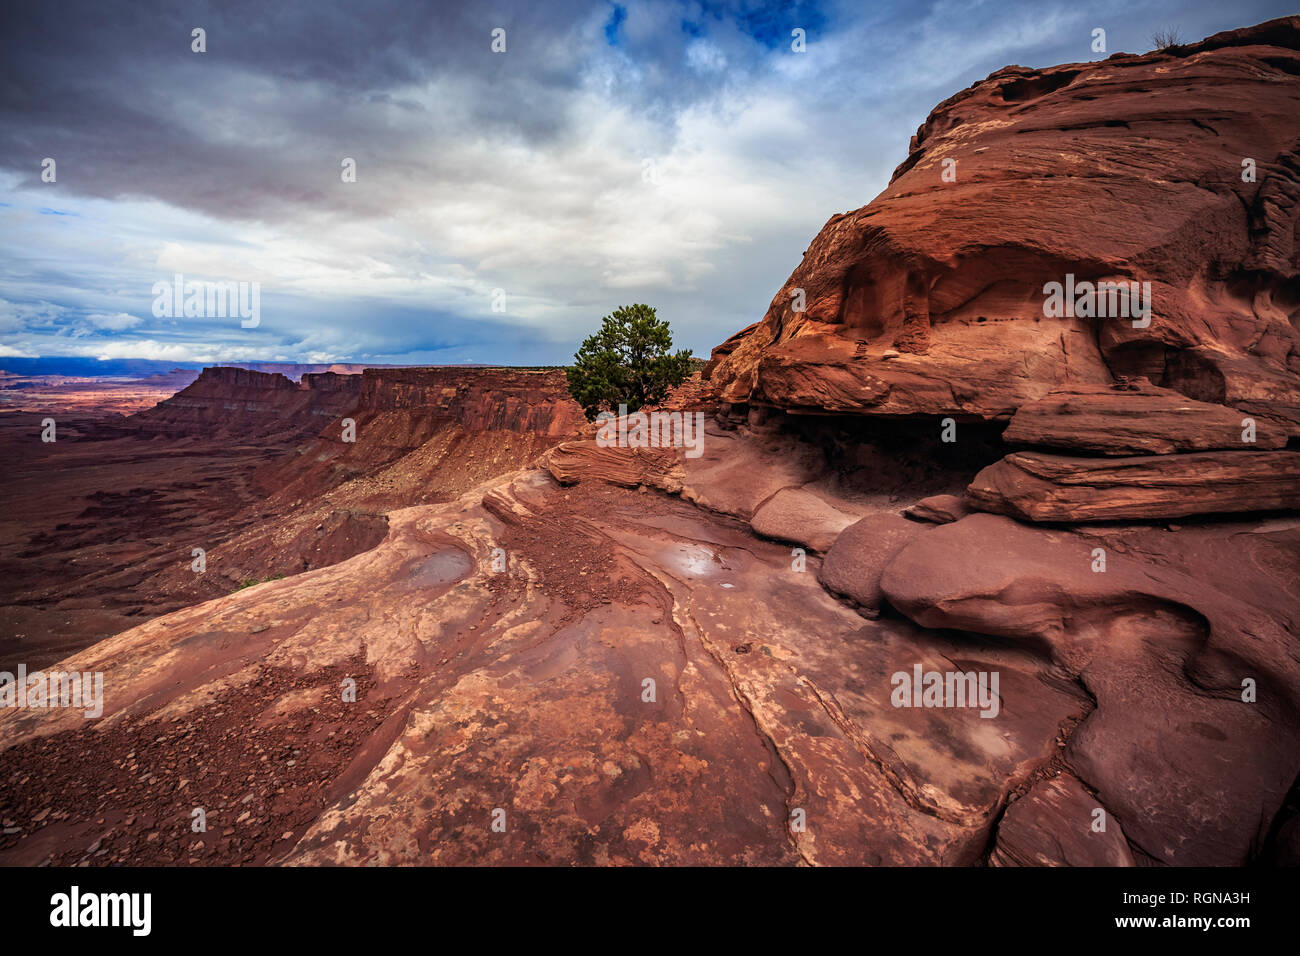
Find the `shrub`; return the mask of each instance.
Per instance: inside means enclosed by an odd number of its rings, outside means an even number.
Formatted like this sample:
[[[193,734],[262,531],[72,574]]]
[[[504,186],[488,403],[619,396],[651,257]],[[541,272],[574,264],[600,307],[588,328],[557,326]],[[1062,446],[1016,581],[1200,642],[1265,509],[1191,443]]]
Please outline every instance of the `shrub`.
[[[1158,30],[1151,35],[1151,40],[1154,50],[1161,51],[1176,49],[1182,45],[1181,32],[1174,28],[1168,28],[1162,30]]]

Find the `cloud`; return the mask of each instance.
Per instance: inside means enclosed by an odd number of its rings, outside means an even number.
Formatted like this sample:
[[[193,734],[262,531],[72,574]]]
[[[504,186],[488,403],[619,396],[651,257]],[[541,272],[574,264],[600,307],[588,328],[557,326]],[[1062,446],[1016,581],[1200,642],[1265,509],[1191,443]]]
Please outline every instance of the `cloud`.
[[[85,320],[98,329],[114,331],[121,331],[139,326],[143,320],[130,314],[120,312],[112,315],[98,314],[87,315]]]
[[[727,65],[727,58],[720,48],[714,44],[707,41],[695,41],[688,44],[686,48],[687,53],[686,60],[693,70],[704,73],[722,71]]]
[[[134,339],[101,343],[91,346],[71,346],[60,354],[95,358],[100,360],[121,359],[140,359],[183,362],[202,362],[293,361],[283,354],[272,353],[272,358],[266,358],[268,352],[262,348],[250,346],[239,347],[216,343],[177,344],[161,342],[149,339]],[[328,363],[340,360],[338,355],[326,352],[307,351],[301,354],[313,356],[303,360],[314,363]]]
[[[1228,12],[1203,0],[1106,1],[1086,9],[1062,2],[860,4],[846,0],[780,5],[734,0],[610,4],[601,0],[494,0],[492,4],[317,1],[259,7],[255,17],[203,2],[7,5],[0,40],[8,81],[0,87],[0,329],[8,348],[54,353],[73,348],[195,354],[385,356],[390,360],[564,362],[601,316],[626,301],[648,301],[671,321],[679,343],[702,353],[760,316],[826,218],[870,201],[905,155],[909,137],[935,103],[1012,60],[1031,65],[1092,58],[1090,29],[1106,25],[1112,49],[1142,49],[1150,29],[1175,19],[1188,37],[1287,12],[1281,4],[1250,0]],[[262,323],[255,334],[227,325],[149,319],[152,284],[179,271],[193,279],[257,281],[262,289]],[[206,29],[208,53],[190,52],[190,29]],[[807,31],[807,52],[795,54],[788,41],[795,26]],[[507,30],[507,53],[491,52],[492,29]],[[57,182],[41,181],[40,162],[57,158]],[[356,182],[342,182],[342,159],[357,161]],[[497,287],[509,293],[506,313],[490,309]]]
[[[30,329],[54,329],[68,310],[63,307],[45,300],[15,301],[0,298],[0,332],[7,333]]]

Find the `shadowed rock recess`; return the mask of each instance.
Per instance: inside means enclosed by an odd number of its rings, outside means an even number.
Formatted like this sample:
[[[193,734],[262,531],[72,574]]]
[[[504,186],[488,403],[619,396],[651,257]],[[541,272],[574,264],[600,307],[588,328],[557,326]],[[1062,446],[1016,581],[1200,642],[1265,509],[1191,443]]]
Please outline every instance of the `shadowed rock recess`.
[[[936,107],[886,191],[862,209],[830,218],[761,321],[721,344],[705,372],[657,411],[701,415],[699,448],[610,445],[563,395],[557,371],[388,368],[282,385],[249,373],[205,378],[137,421],[153,439],[204,440],[233,424],[207,391],[263,427],[257,404],[276,398],[293,447],[255,473],[258,515],[231,540],[268,557],[340,509],[381,515],[383,538],[350,556],[156,617],[78,652],[59,667],[105,675],[104,716],[91,722],[69,709],[0,709],[0,863],[1105,865],[1242,865],[1295,859],[1300,751],[1300,258],[1296,240],[1300,202],[1300,18],[1286,18],[1163,52],[1036,70],[1008,66]],[[1151,282],[1151,318],[1046,318],[1044,285],[1067,279]],[[341,417],[356,420],[356,444],[339,443]],[[206,809],[207,831],[191,830],[193,809]]]

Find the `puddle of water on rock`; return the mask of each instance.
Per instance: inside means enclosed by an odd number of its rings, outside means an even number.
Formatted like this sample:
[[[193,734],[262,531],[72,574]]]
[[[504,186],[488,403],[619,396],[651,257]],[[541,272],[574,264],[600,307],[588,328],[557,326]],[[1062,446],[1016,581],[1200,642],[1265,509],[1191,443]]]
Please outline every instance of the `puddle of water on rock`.
[[[472,563],[470,557],[458,548],[449,548],[412,563],[405,583],[409,588],[416,589],[444,586],[467,576],[472,570]]]
[[[665,555],[670,566],[687,575],[697,577],[710,576],[720,571],[720,565],[715,556],[714,552],[707,548],[696,545],[678,545],[667,550]]]

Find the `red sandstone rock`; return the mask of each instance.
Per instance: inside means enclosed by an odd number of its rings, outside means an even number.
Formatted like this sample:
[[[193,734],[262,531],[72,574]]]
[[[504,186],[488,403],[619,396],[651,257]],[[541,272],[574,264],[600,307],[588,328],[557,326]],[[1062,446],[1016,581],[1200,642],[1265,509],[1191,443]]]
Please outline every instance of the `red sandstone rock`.
[[[825,470],[822,457],[814,446],[786,437],[770,434],[757,441],[752,434],[721,429],[716,422],[706,421],[698,458],[687,458],[682,448],[603,447],[591,439],[562,443],[547,456],[548,469],[563,484],[593,479],[628,486],[645,485],[677,494],[708,509],[750,520],[757,511],[783,490],[815,483]],[[818,496],[840,511],[853,513],[853,505],[835,500],[835,495],[823,492]]]
[[[0,835],[0,864],[178,862],[197,850],[185,825],[197,790],[224,827],[204,862],[531,864],[975,864],[993,843],[990,863],[1244,864],[1258,857],[1300,768],[1294,593],[1300,537],[1291,518],[1182,528],[1046,529],[929,500],[908,510],[951,522],[935,527],[882,513],[840,531],[816,575],[751,529],[792,541],[826,542],[864,500],[851,481],[867,460],[906,475],[906,456],[857,458],[776,415],[736,413],[707,429],[702,457],[566,441],[547,455],[547,470],[515,470],[583,427],[554,372],[367,370],[355,395],[348,377],[305,377],[303,385],[225,373],[139,424],[163,435],[250,435],[276,416],[316,437],[253,476],[270,519],[222,542],[240,560],[306,559],[301,550],[322,546],[330,564],[151,619],[73,656],[67,666],[113,675],[105,716],[92,726],[69,710],[0,711],[0,752],[14,785],[0,787],[0,805],[31,828],[23,840]],[[763,322],[720,346],[710,369],[730,400],[815,412],[1008,418],[1056,386],[1107,386],[1115,375],[1143,374],[1194,397],[1275,422],[1300,422],[1294,365],[1295,182],[1296,18],[1163,53],[1035,71],[1009,67],[938,107],[884,197],[857,213],[832,219]],[[1295,453],[1213,451],[1106,461],[1017,453],[980,473],[971,501],[1043,520],[1079,521],[1295,505]],[[1158,292],[1151,327],[1041,319],[1034,288],[1064,272],[1149,278]],[[954,704],[900,706],[890,691],[912,672],[998,675],[996,714]],[[1125,439],[1151,450],[1208,440],[1157,404],[1144,431],[1111,402]],[[351,394],[358,442],[340,444],[334,403]],[[826,591],[904,613],[865,622]],[[1238,182],[1239,155],[1260,155],[1260,182]],[[339,702],[339,681],[357,675],[358,705]],[[809,313],[787,312],[794,284],[808,292]],[[383,519],[386,537],[343,562]],[[1109,817],[1105,838],[1090,841],[1093,809]],[[939,180],[942,159],[958,159],[957,183]],[[489,827],[496,809],[506,812],[506,835]],[[1243,680],[1258,682],[1258,699],[1242,699]]]
[[[1300,161],[1294,118],[1300,114],[1300,18],[1288,17],[1163,52],[1037,69],[1006,67],[938,105],[918,131],[907,156],[882,194],[862,209],[830,217],[754,331],[732,338],[716,356],[711,376],[723,400],[877,415],[954,415],[1003,419],[1062,384],[1110,384],[1114,375],[1139,375],[1195,398],[1285,420],[1293,434],[1300,429],[1300,365],[1293,284],[1300,262],[1295,233],[1300,197]],[[1080,281],[1129,280],[1151,283],[1152,319],[1143,329],[1124,318],[1045,318],[1045,283],[1064,283],[1068,273]],[[1242,182],[1244,157],[1257,161],[1257,181]],[[794,312],[802,292],[807,311]]]
[[[766,537],[804,545],[812,551],[823,553],[830,549],[843,531],[859,519],[859,515],[841,510],[829,501],[806,488],[782,489],[755,512],[750,523],[755,532]]]
[[[585,480],[597,480],[627,487],[643,485],[670,490],[678,490],[683,472],[679,452],[673,449],[602,447],[593,440],[575,440],[558,445],[547,457],[547,467],[554,478],[562,484],[570,484]]]
[[[1044,648],[1058,668],[1084,682],[1098,707],[1068,738],[1064,752],[1073,771],[1122,822],[1126,837],[1154,861],[1193,865],[1239,865],[1251,858],[1300,770],[1300,736],[1290,716],[1300,700],[1300,669],[1289,630],[1294,601],[1290,588],[1300,555],[1300,534],[1294,521],[1185,528],[1175,533],[1146,528],[1120,529],[1088,535],[1030,527],[996,515],[975,515],[920,535],[887,566],[880,587],[891,605],[922,625],[1012,638],[1027,648]],[[1243,700],[1243,680],[1274,689],[1269,699]]]
[[[927,526],[890,513],[883,513],[866,516],[842,532],[827,553],[819,573],[819,580],[831,592],[846,597],[868,617],[874,618],[879,614],[882,597],[880,581],[885,569],[905,546],[927,530]]]
[[[1134,866],[1135,862],[1119,822],[1109,814],[1096,798],[1087,793],[1077,779],[1068,772],[1040,781],[1008,807],[998,825],[996,844],[989,858],[990,866]],[[1101,819],[1104,829],[1097,823]]]
[[[703,380],[709,380],[714,370],[719,362],[730,355],[735,348],[757,328],[758,323],[754,323],[740,331],[734,334],[723,343],[713,348],[710,359],[702,370],[702,376]]]
[[[112,673],[114,690],[94,727],[66,711],[0,711],[0,744],[7,767],[21,767],[38,785],[15,793],[5,808],[29,820],[36,793],[67,819],[58,828],[39,827],[23,842],[0,838],[0,863],[77,862],[104,804],[95,787],[102,774],[84,753],[145,757],[161,783],[153,794],[124,774],[113,802],[181,821],[161,844],[145,844],[142,822],[114,821],[116,845],[132,847],[132,861],[166,860],[187,834],[189,802],[174,788],[200,757],[204,798],[225,805],[297,784],[303,775],[284,759],[303,744],[301,712],[327,693],[333,701],[315,734],[335,733],[327,756],[307,766],[320,787],[285,800],[268,828],[221,818],[255,862],[505,864],[968,864],[977,861],[1008,791],[1046,764],[1061,723],[1080,718],[1088,702],[1078,689],[1039,680],[1033,663],[995,649],[966,647],[898,621],[869,627],[791,564],[788,548],[756,538],[742,525],[679,499],[589,482],[562,488],[541,472],[520,472],[452,503],[395,510],[386,542],[339,565],[252,588],[145,624],[80,653],[69,666]],[[996,727],[974,710],[897,709],[888,700],[893,673],[949,666],[956,659],[972,670],[999,669],[1010,708]],[[244,757],[221,733],[257,741],[273,757],[248,784]],[[356,706],[337,706],[343,674],[356,674],[363,693]],[[506,811],[507,839],[491,831],[493,808]],[[170,733],[174,716],[197,731],[192,739]],[[791,807],[802,811],[810,826],[792,830]],[[644,679],[655,680],[658,693],[646,700]],[[154,741],[146,755],[132,749],[138,740]]]
[[[27,841],[0,838],[0,863],[77,862],[105,805],[92,752],[123,758],[145,740],[158,792],[125,777],[113,802],[185,822],[177,779],[197,753],[207,760],[204,799],[237,802],[249,788],[222,785],[259,756],[230,745],[230,734],[280,755],[301,746],[302,724],[278,716],[296,711],[304,693],[335,695],[342,674],[358,673],[366,709],[331,708],[327,726],[336,742],[306,780],[320,784],[268,811],[273,826],[232,825],[250,863],[694,863],[973,864],[983,856],[1007,798],[1062,761],[1086,783],[1142,856],[1167,863],[1238,863],[1251,859],[1297,772],[1297,742],[1285,715],[1300,702],[1300,673],[1288,654],[1286,585],[1297,548],[1293,529],[1140,530],[1090,538],[981,514],[936,527],[882,514],[914,537],[886,565],[880,592],[923,627],[891,615],[869,623],[828,595],[810,566],[801,574],[786,547],[756,538],[741,521],[790,484],[828,495],[823,456],[786,435],[737,430],[708,438],[705,457],[688,460],[680,495],[644,494],[595,479],[561,487],[543,470],[514,472],[450,502],[391,510],[386,540],[340,564],[270,582],[153,620],[78,654],[68,666],[114,675],[107,713],[94,727],[67,711],[0,712],[0,750],[37,785],[4,792],[4,810],[33,819],[38,795],[66,819],[58,829],[36,825]],[[998,713],[987,718],[971,707],[897,707],[890,697],[898,675],[915,671],[998,674]],[[179,838],[149,845],[138,825],[115,822],[114,838],[138,862],[167,862]],[[255,800],[303,779],[283,758],[257,777]],[[862,535],[862,552],[844,565],[859,580],[888,549],[881,536]],[[1253,710],[1231,698],[1245,672],[1269,692]],[[491,810],[505,808],[513,840],[494,839]],[[1089,570],[1096,545],[1112,553],[1106,574]],[[816,826],[794,834],[787,817],[795,806]],[[1018,842],[1013,815],[1005,853],[1033,846],[1033,834]],[[168,733],[174,716],[196,729],[192,742]],[[689,501],[688,493],[738,509],[724,514]],[[658,686],[653,708],[641,697],[647,676]]]
[[[954,495],[936,495],[922,499],[903,511],[904,515],[915,520],[939,524],[950,523],[968,515],[970,510],[965,498]]]
[[[1006,442],[1115,456],[1164,454],[1221,449],[1250,450],[1278,449],[1286,445],[1287,434],[1270,421],[1256,422],[1237,410],[1193,400],[1175,391],[1156,387],[1142,379],[1113,386],[1093,385],[1071,385],[1052,390],[1046,397],[1020,407],[1002,437]]]
[[[1071,522],[1168,519],[1193,515],[1300,509],[1300,453],[1281,451],[1214,451],[1185,454],[1103,459],[1070,457],[1033,452],[1014,453],[982,470],[967,489],[967,500],[973,508],[1034,521]]]

